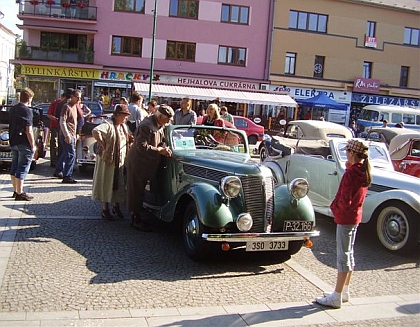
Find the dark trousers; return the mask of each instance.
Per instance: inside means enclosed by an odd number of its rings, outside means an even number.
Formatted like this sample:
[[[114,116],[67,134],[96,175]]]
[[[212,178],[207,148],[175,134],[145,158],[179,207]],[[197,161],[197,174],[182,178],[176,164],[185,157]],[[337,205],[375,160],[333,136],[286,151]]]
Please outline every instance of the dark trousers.
[[[62,147],[60,145],[61,142],[59,136],[59,128],[51,128],[50,133],[50,159],[51,165],[55,165],[57,162],[60,155],[62,151]]]

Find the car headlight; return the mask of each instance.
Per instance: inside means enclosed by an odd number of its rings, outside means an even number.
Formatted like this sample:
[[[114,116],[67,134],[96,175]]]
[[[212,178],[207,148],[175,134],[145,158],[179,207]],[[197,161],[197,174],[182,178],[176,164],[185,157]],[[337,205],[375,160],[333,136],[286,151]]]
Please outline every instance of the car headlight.
[[[241,182],[239,178],[235,176],[228,176],[221,179],[220,186],[225,196],[230,199],[238,196],[240,192],[242,187]]]
[[[295,179],[291,181],[289,185],[289,189],[293,197],[297,199],[305,197],[309,191],[309,184],[307,180],[303,178],[295,178]]]
[[[9,140],[9,132],[5,131],[3,133],[2,131],[0,137],[1,141],[3,141],[4,142]]]
[[[236,224],[239,231],[243,232],[247,232],[252,228],[253,222],[251,215],[248,213],[242,213],[237,217]]]

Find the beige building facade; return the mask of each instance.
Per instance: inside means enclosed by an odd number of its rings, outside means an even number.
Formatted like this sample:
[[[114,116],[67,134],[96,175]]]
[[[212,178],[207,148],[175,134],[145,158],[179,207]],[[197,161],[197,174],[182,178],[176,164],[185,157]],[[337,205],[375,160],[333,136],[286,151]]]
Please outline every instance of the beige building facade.
[[[420,51],[419,42],[420,20],[420,2],[416,0],[391,1],[387,0],[376,1],[336,0],[301,1],[283,0],[277,1],[274,14],[270,69],[270,85],[263,87],[272,91],[286,91],[297,100],[311,98],[321,92],[325,94],[331,99],[348,107],[346,113],[332,110],[312,110],[308,108],[300,110],[298,119],[309,113],[313,119],[333,113],[330,120],[346,124],[357,116],[363,106],[369,104],[398,104],[419,107],[420,89]]]

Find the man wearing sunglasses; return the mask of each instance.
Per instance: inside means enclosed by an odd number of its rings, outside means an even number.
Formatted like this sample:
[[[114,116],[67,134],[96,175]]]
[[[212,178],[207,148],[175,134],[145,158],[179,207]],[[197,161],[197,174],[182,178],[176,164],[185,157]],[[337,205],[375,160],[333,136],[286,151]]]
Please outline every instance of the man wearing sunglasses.
[[[54,176],[63,176],[62,183],[69,184],[78,183],[72,177],[75,160],[75,148],[78,116],[77,105],[81,98],[81,90],[74,90],[71,95],[69,102],[65,104],[61,112],[59,123],[60,127],[60,138],[62,147],[62,151],[55,167]]]

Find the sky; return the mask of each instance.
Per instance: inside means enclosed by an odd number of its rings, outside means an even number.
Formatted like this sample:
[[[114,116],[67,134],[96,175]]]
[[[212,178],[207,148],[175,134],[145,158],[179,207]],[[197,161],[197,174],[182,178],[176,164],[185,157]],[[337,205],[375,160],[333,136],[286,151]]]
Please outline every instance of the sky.
[[[16,26],[16,24],[22,25],[22,21],[17,18],[17,17],[19,6],[20,5],[16,4],[16,0],[0,0],[0,10],[3,14],[4,15],[0,15],[0,23],[9,29],[13,31],[13,33],[17,34],[22,35],[22,30],[18,29]]]

